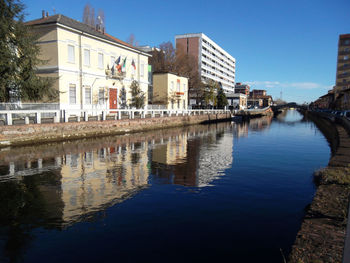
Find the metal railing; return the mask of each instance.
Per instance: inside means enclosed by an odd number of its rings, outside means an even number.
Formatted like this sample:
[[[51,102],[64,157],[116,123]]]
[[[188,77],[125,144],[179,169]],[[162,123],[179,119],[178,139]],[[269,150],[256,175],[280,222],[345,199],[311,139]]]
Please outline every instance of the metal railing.
[[[6,125],[27,124],[34,123],[38,124],[52,122],[50,123],[68,122],[95,121],[113,120],[132,119],[139,118],[139,119],[159,117],[182,116],[213,114],[231,114],[231,110],[221,109],[197,109],[193,110],[187,109],[178,110],[158,109],[110,109],[108,110],[35,110],[0,110],[0,125]]]
[[[0,111],[15,110],[59,110],[60,108],[59,103],[23,103],[17,102],[19,103],[0,103]]]
[[[166,109],[167,108],[166,105],[160,105],[148,104],[146,108],[149,110],[156,109]]]

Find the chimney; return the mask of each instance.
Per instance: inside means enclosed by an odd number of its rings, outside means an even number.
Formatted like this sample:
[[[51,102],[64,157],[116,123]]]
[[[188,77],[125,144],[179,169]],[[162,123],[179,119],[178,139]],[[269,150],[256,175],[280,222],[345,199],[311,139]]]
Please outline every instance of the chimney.
[[[45,10],[42,10],[42,18],[45,18]]]
[[[49,15],[48,11],[47,13],[46,11],[46,17],[50,16]]]

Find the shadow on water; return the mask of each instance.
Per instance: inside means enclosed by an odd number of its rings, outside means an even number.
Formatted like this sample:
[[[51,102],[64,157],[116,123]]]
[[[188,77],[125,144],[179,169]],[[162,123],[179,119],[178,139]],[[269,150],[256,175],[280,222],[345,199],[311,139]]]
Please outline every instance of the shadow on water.
[[[237,163],[243,168],[236,168],[234,176],[230,174],[234,164],[233,141],[243,138],[248,138],[250,134],[268,132],[272,125],[273,117],[265,117],[240,123],[223,123],[193,126],[126,135],[82,140],[64,143],[55,143],[32,147],[11,148],[0,151],[0,261],[9,262],[32,262],[38,257],[34,252],[37,245],[41,254],[46,250],[41,250],[41,233],[54,236],[53,231],[65,236],[59,245],[68,244],[71,230],[88,222],[98,229],[99,222],[112,220],[117,226],[108,230],[112,232],[118,230],[118,234],[112,237],[101,228],[99,233],[87,234],[86,238],[96,246],[100,247],[97,236],[107,240],[104,246],[115,244],[130,252],[127,244],[134,242],[135,236],[141,235],[142,246],[137,246],[138,250],[148,253],[152,248],[147,245],[149,236],[160,238],[159,244],[171,250],[171,247],[193,241],[193,250],[202,250],[202,239],[196,240],[202,235],[210,239],[217,239],[228,231],[225,227],[241,223],[238,219],[240,209],[248,205],[250,199],[246,197],[249,166],[244,166],[244,159]],[[233,233],[245,241],[245,235],[234,228],[231,236],[217,240],[218,247],[208,251],[212,255],[225,256],[218,251],[232,252],[232,248],[227,247],[232,241]],[[71,259],[63,252],[51,249],[57,263],[63,260],[85,260],[73,254]],[[203,203],[196,203],[202,195],[217,186],[222,181],[221,187],[212,199],[204,199]],[[191,249],[184,246],[182,255],[188,255],[188,260],[198,258],[198,253],[191,254]],[[196,232],[196,220],[208,228],[206,232]],[[188,215],[193,217],[188,226],[180,224]],[[175,231],[186,231],[186,240],[182,240]],[[156,237],[158,227],[169,232]],[[223,216],[212,229],[208,227],[216,220],[216,216]],[[115,252],[112,248],[109,255],[103,255],[105,259],[111,259]],[[175,237],[173,241],[161,239],[162,235]],[[185,196],[178,192],[183,187],[188,190]],[[173,194],[174,199],[166,199],[167,191]],[[83,238],[79,241],[84,249],[87,241]],[[281,123],[290,121],[282,118],[274,121]],[[115,209],[120,207],[119,216],[114,215]],[[93,258],[86,256],[85,261],[94,262]],[[154,258],[154,262],[161,262],[163,258]],[[247,216],[248,212],[242,210],[242,217]],[[232,184],[235,190],[225,189]],[[153,221],[159,218],[156,228]],[[242,176],[242,181],[233,181]],[[167,253],[167,249],[157,254]],[[245,155],[242,149],[240,157]],[[254,219],[244,220],[250,222]]]

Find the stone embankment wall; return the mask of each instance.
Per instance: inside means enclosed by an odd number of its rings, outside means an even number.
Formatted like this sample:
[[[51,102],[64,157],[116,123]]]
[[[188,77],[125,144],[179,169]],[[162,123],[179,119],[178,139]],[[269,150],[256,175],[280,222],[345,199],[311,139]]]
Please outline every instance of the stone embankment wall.
[[[330,144],[332,150],[332,154],[328,166],[321,170],[316,172],[314,177],[317,188],[315,196],[311,204],[307,207],[305,217],[289,257],[289,262],[297,263],[304,262],[350,262],[349,254],[350,251],[344,250],[345,243],[346,237],[348,218],[348,210],[350,191],[350,122],[344,118],[339,118],[335,119],[322,113],[314,113],[306,112],[306,116],[312,119],[325,136]]]
[[[17,126],[0,126],[0,148],[2,147],[26,145],[49,142],[61,141],[84,138],[112,135],[119,135],[128,133],[159,129],[173,127],[212,122],[230,120],[232,116],[228,113],[222,114],[210,114],[200,115],[163,117],[155,118],[134,119],[114,120],[99,121],[79,122],[60,123],[40,124],[33,124]]]

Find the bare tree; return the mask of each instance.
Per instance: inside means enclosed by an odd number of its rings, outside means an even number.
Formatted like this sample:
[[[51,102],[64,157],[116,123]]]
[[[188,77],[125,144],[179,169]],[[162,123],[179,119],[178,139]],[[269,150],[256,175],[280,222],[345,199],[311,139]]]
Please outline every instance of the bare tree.
[[[84,8],[83,17],[83,23],[88,25],[92,27],[95,27],[95,12],[93,7],[88,3],[87,3]]]
[[[134,34],[132,32],[127,39],[126,42],[131,45],[134,46],[138,46],[139,44],[139,43],[136,39]]]
[[[196,59],[191,55],[184,53],[181,48],[175,50],[171,42],[166,42],[159,45],[159,50],[152,50],[152,57],[149,58],[149,63],[153,66],[153,71],[158,72],[173,72],[189,79],[188,90],[191,96],[197,98],[197,102],[203,100],[205,88],[200,78]]]
[[[83,15],[83,20],[82,18],[83,23],[88,25],[94,28],[98,27],[99,30],[105,30],[105,15],[103,10],[102,9],[98,9],[98,12],[96,17],[95,14],[95,9],[88,3],[87,3],[84,8]]]

